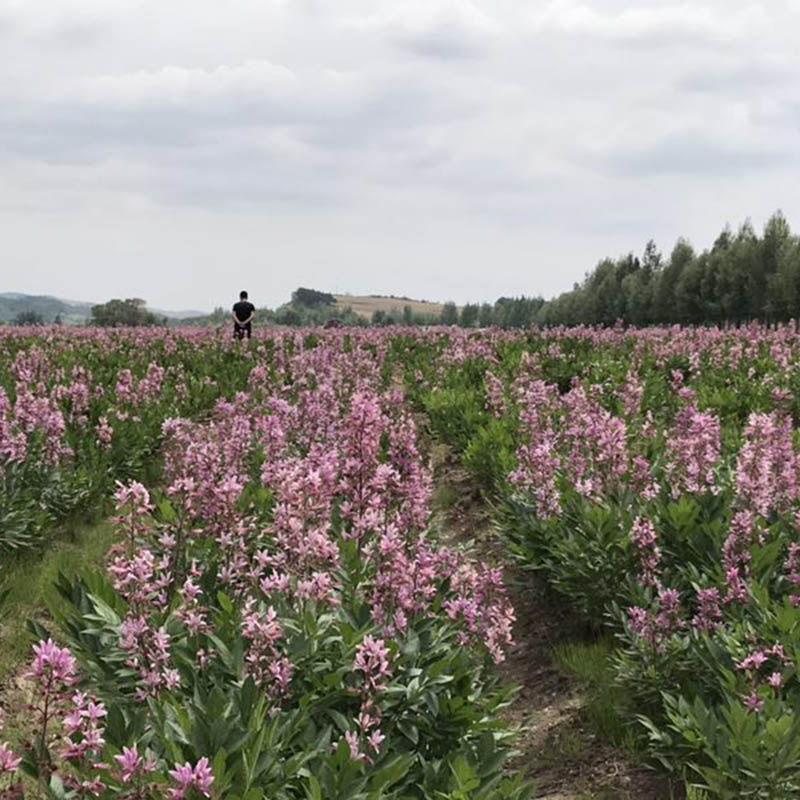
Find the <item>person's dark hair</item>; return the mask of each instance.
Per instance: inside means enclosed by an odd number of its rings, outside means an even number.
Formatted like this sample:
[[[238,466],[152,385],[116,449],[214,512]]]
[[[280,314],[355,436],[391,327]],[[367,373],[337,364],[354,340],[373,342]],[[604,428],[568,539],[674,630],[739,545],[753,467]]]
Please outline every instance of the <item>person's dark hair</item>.
[[[248,292],[243,290],[243,291],[240,292],[240,296],[239,294],[241,300],[246,300],[248,297]]]

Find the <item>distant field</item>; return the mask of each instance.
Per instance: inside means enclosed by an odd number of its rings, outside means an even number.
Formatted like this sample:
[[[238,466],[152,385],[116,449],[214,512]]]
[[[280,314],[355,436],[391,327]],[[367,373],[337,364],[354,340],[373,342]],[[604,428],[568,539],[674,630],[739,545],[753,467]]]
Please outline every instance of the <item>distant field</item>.
[[[443,307],[442,303],[387,297],[361,296],[347,295],[334,295],[339,308],[350,307],[354,312],[367,319],[371,319],[373,312],[380,310],[387,312],[397,309],[401,311],[407,305],[411,307],[414,313],[440,314]]]

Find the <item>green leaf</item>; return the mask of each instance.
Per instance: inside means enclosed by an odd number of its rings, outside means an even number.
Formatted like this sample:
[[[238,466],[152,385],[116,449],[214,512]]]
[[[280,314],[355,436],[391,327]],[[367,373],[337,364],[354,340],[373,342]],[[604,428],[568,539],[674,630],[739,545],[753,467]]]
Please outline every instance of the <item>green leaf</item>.
[[[328,714],[330,715],[341,732],[344,733],[351,729],[352,726],[351,721],[340,712],[334,709],[328,709]]]
[[[419,732],[417,727],[413,724],[404,720],[402,720],[397,723],[397,727],[403,735],[415,745],[419,744]]]
[[[224,592],[220,591],[217,594],[217,599],[221,608],[228,614],[232,614],[234,609],[233,603],[227,595]]]
[[[415,759],[415,755],[408,754],[403,756],[399,756],[394,758],[374,774],[369,783],[369,790],[373,792],[379,792],[389,787],[403,778],[407,774]]]
[[[322,790],[318,779],[313,775],[309,775],[308,779],[307,794],[309,800],[322,800]]]

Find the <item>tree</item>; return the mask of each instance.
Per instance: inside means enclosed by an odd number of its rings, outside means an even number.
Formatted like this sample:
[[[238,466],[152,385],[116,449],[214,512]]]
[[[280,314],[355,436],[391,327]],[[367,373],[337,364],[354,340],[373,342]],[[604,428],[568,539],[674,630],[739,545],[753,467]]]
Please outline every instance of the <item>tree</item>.
[[[600,262],[591,276],[586,287],[589,315],[586,321],[592,324],[599,324],[612,325],[620,318],[622,310],[622,296],[620,284],[617,277],[619,273],[624,276],[638,270],[638,259],[631,258],[630,262],[623,260],[622,269],[618,271],[617,264],[609,259]]]
[[[676,290],[677,285],[683,272],[693,261],[695,257],[694,251],[690,244],[684,239],[679,239],[675,245],[669,258],[669,262],[662,270],[656,280],[653,295],[652,322],[665,323],[676,321],[676,305],[677,301]]]
[[[303,318],[298,310],[287,304],[276,311],[275,322],[280,325],[297,326],[303,324]]]
[[[103,327],[115,327],[128,326],[133,327],[155,325],[159,324],[157,317],[146,309],[144,300],[137,298],[129,298],[124,300],[114,299],[104,304],[93,306],[91,310],[91,324]]]
[[[443,305],[440,320],[441,324],[446,325],[457,325],[459,317],[457,307],[454,302],[448,302]]]
[[[462,327],[471,328],[475,326],[478,320],[480,312],[480,307],[476,304],[466,304],[462,309],[460,317],[460,324]]]
[[[785,275],[785,267],[787,255],[792,253],[794,241],[788,223],[779,210],[768,221],[765,227],[762,242],[762,273],[764,277],[764,302],[763,316],[768,319],[779,318],[787,318],[786,309],[790,306],[775,288],[785,284],[785,279],[778,274],[783,270]]]
[[[309,308],[314,308],[327,305],[336,305],[336,298],[331,294],[311,289],[300,287],[292,293],[292,303]]]
[[[480,327],[491,327],[494,323],[494,310],[491,304],[487,303],[483,303],[480,307],[478,322]]]
[[[636,272],[628,275],[622,282],[621,288],[624,299],[624,307],[621,316],[624,320],[636,325],[647,325],[651,320],[652,292],[652,284],[643,268]]]
[[[15,316],[14,324],[18,326],[36,326],[44,324],[44,320],[40,314],[31,310],[27,310],[19,313]]]
[[[704,266],[707,260],[707,254],[703,253],[700,258],[693,260],[681,274],[675,288],[675,311],[669,321],[685,324],[702,322],[704,310],[701,298],[701,285],[703,276]]]
[[[662,256],[656,245],[654,240],[650,239],[647,243],[641,261],[641,268],[645,273],[648,280],[652,279],[662,268]]]

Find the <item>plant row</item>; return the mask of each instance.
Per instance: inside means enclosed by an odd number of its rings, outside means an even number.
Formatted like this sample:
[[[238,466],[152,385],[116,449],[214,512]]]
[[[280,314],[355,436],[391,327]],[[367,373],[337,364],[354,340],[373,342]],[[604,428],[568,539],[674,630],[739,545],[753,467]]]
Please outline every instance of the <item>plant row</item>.
[[[515,337],[491,333],[431,342],[399,338],[394,345],[413,402],[428,414],[432,431],[457,449],[493,504],[510,549],[522,566],[539,573],[555,593],[595,630],[612,632],[617,642],[611,665],[628,701],[622,709],[637,739],[646,739],[650,756],[676,777],[719,798],[790,798],[800,792],[800,677],[800,458],[797,431],[800,340],[793,325],[774,329],[752,326],[745,329],[558,330]]]
[[[159,451],[163,466],[157,485],[126,479],[115,490],[117,540],[105,572],[61,580],[53,629],[32,625],[38,639],[30,665],[5,698],[9,742],[0,747],[0,791],[19,787],[34,797],[291,799],[524,798],[531,789],[505,767],[514,741],[501,713],[511,698],[492,675],[492,662],[501,661],[511,638],[513,615],[499,569],[439,543],[430,526],[431,475],[419,448],[413,414],[391,380],[388,340],[370,333],[359,337],[337,332],[325,338],[289,335],[235,351],[208,339],[174,341],[168,338],[140,343],[145,352],[154,347],[183,360],[154,393],[143,391],[141,380],[131,398],[119,389],[120,351],[133,353],[132,333],[107,347],[92,340],[93,376],[107,368],[106,387],[116,380],[113,407],[145,419],[145,410],[162,415],[157,434],[143,424],[130,430]],[[176,388],[197,367],[194,388],[201,393],[216,363],[212,406]],[[183,403],[191,414],[165,415]],[[28,359],[39,346],[19,351]]]

